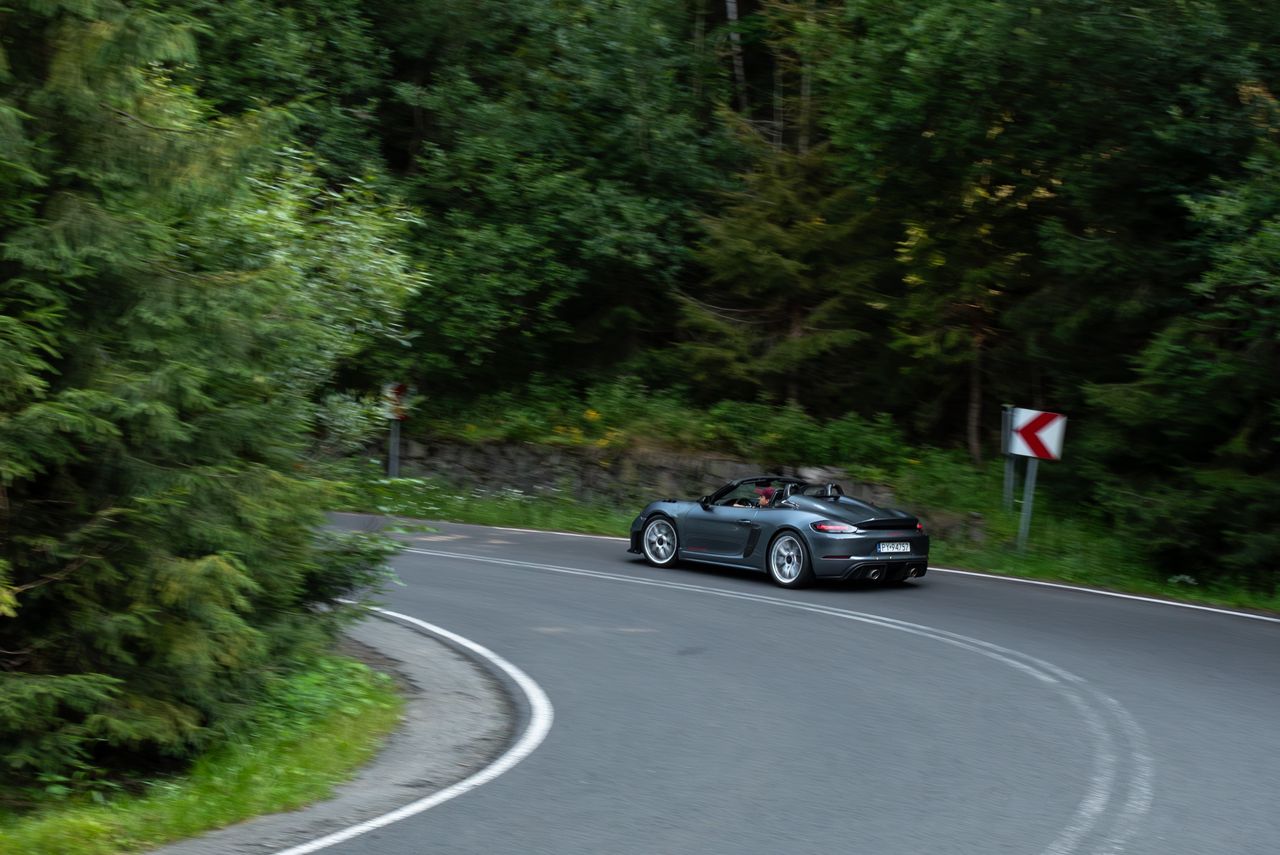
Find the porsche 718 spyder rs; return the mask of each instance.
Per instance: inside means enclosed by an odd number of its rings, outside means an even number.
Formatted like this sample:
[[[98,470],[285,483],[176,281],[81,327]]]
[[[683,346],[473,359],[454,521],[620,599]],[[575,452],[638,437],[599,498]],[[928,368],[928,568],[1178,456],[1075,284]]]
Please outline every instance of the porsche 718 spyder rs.
[[[761,476],[735,480],[697,501],[665,499],[650,503],[631,524],[630,550],[657,567],[669,567],[681,559],[765,571],[776,584],[789,588],[803,587],[820,578],[848,580],[897,581],[922,577],[927,573],[929,540],[917,518],[902,511],[882,508],[848,497],[837,483],[815,483],[779,476]]]

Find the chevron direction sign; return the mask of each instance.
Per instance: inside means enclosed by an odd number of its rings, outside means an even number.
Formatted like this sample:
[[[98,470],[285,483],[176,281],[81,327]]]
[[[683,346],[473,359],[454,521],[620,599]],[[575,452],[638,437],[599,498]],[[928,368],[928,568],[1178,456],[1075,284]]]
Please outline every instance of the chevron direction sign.
[[[1017,455],[1048,460],[1057,460],[1061,458],[1064,433],[1067,419],[1063,414],[1019,408],[1012,408],[1007,453]]]

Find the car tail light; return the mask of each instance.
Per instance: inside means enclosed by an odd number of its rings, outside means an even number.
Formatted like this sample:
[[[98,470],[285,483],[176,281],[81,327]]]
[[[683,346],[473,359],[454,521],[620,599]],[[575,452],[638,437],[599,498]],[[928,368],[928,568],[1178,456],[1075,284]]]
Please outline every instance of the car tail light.
[[[918,522],[916,527],[917,531],[923,533],[924,529],[922,523]]]
[[[855,526],[847,523],[824,520],[812,523],[811,526],[814,530],[823,533],[857,533],[859,529]]]

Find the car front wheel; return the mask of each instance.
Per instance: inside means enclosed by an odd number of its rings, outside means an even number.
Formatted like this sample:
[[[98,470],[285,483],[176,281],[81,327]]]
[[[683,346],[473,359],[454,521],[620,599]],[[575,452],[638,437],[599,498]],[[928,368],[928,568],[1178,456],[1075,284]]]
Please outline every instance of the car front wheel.
[[[648,562],[657,567],[668,567],[675,563],[677,555],[678,537],[673,523],[665,517],[655,517],[646,524],[642,536],[643,553]]]
[[[767,565],[769,576],[777,585],[787,588],[800,588],[811,584],[814,578],[806,547],[798,535],[790,532],[784,532],[775,538],[769,547]]]

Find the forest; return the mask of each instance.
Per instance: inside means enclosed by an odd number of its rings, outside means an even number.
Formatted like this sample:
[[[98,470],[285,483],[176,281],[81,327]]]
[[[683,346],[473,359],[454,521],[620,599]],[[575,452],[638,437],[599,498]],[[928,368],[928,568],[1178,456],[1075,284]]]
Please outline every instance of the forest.
[[[380,574],[381,545],[312,534],[332,497],[315,459],[361,448],[367,403],[385,381],[411,383],[424,403],[408,430],[456,434],[467,421],[613,399],[641,415],[647,406],[877,433],[904,447],[953,449],[977,466],[997,455],[1002,403],[1068,413],[1068,456],[1046,488],[1133,540],[1161,567],[1274,595],[1280,556],[1280,81],[1280,12],[1255,0],[525,0],[9,0],[0,10],[0,767],[9,781],[183,762],[222,738],[275,670],[323,645],[341,616],[336,601]],[[844,464],[876,442],[831,431],[826,446],[774,448],[765,462]]]

